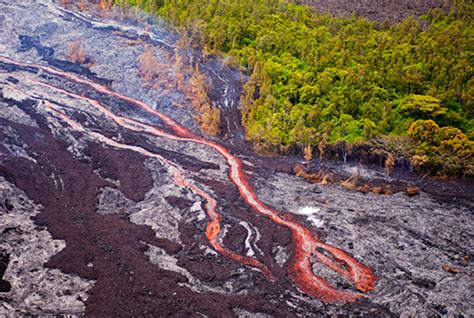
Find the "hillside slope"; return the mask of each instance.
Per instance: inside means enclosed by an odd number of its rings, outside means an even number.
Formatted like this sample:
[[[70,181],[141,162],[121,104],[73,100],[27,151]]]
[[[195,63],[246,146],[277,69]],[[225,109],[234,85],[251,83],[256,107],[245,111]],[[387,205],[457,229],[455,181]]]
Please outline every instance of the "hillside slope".
[[[319,0],[298,0],[297,3],[310,5],[315,7],[318,11],[332,14],[337,16],[348,17],[352,15],[362,16],[374,21],[400,21],[410,16],[419,16],[427,13],[430,9],[441,8],[446,1],[442,0],[428,0],[422,1],[400,0],[395,1],[391,0],[365,0],[361,1],[341,0],[333,0],[329,1]]]

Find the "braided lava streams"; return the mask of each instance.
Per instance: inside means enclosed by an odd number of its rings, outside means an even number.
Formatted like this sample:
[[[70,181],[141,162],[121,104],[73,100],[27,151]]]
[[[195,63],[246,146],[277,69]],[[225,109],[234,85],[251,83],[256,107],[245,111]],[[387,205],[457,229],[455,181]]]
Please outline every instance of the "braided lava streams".
[[[96,100],[63,90],[41,82],[35,82],[53,89],[58,90],[71,96],[85,100],[124,128],[142,132],[179,141],[183,141],[206,145],[218,152],[226,161],[229,167],[229,177],[239,190],[241,196],[256,212],[269,218],[274,222],[290,229],[293,235],[295,251],[289,275],[296,285],[304,292],[325,302],[334,302],[345,303],[352,302],[361,297],[358,293],[338,290],[323,278],[314,274],[312,267],[312,259],[315,258],[320,262],[354,283],[356,288],[363,292],[373,290],[377,278],[369,267],[362,264],[342,250],[320,241],[316,235],[298,223],[287,218],[278,211],[267,206],[257,198],[255,192],[249,184],[246,176],[242,169],[242,162],[222,146],[214,142],[197,136],[177,123],[169,117],[157,111],[147,104],[115,92],[104,86],[70,73],[66,73],[46,66],[17,62],[1,56],[0,61],[19,66],[35,67],[51,74],[57,75],[78,83],[85,84],[99,92],[122,100],[160,118],[168,128],[173,130],[175,134],[165,132],[156,127],[131,119],[117,116],[103,106]],[[273,277],[267,267],[255,259],[239,255],[223,248],[216,240],[220,230],[220,217],[215,210],[216,206],[215,200],[206,193],[182,177],[181,171],[172,163],[162,159],[167,164],[179,173],[174,173],[175,181],[182,186],[186,186],[207,200],[206,208],[211,221],[206,229],[206,235],[214,248],[225,256],[247,265],[258,268],[269,278]],[[120,144],[112,140],[105,140],[103,135],[93,133],[104,142],[113,143],[118,147],[123,147],[140,152],[145,155],[155,157],[159,156],[138,147]],[[321,248],[333,256],[329,257],[317,250]],[[64,120],[72,121],[62,114]]]
[[[266,265],[253,258],[240,255],[224,248],[217,240],[220,230],[220,226],[221,216],[216,212],[217,204],[214,198],[191,182],[184,177],[182,172],[177,165],[157,154],[151,152],[140,147],[120,143],[95,132],[87,130],[48,102],[45,101],[47,111],[53,111],[74,129],[88,135],[98,141],[116,148],[129,150],[137,152],[147,157],[158,159],[163,164],[167,166],[174,178],[175,183],[180,186],[188,188],[195,194],[204,198],[206,202],[205,207],[207,213],[211,221],[206,228],[206,236],[215,250],[227,257],[249,266],[256,268],[262,271],[267,278],[272,280],[273,276]],[[118,124],[131,130],[141,131],[128,124],[126,120],[116,116],[110,113],[112,119]],[[96,106],[103,107],[95,101]],[[104,114],[106,110],[104,107]]]

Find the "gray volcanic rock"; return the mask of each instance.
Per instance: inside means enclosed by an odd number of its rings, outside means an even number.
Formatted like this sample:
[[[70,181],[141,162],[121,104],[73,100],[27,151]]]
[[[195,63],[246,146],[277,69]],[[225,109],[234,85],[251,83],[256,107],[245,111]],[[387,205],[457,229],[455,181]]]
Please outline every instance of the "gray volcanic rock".
[[[474,226],[473,211],[468,205],[440,203],[425,194],[415,197],[409,197],[401,193],[389,196],[351,192],[335,186],[322,187],[315,185],[310,186],[299,178],[282,174],[275,174],[272,178],[260,181],[258,193],[259,197],[267,203],[294,214],[326,242],[341,247],[372,267],[380,276],[376,290],[369,295],[370,301],[386,306],[395,314],[406,316],[426,316],[443,314],[468,317],[474,315],[474,308],[471,303],[472,295],[474,263],[469,258],[474,250]],[[449,273],[443,268],[447,263],[460,270],[457,274]],[[317,272],[332,275],[326,268],[317,266]],[[302,207],[311,212],[301,216]],[[317,187],[321,191],[312,191],[310,187]],[[340,283],[335,276],[334,284]],[[315,227],[315,219],[320,220]]]
[[[0,292],[0,316],[7,317],[30,315],[57,315],[61,314],[78,315],[84,311],[84,303],[88,297],[87,291],[92,287],[93,281],[87,280],[71,274],[65,274],[58,270],[45,268],[45,264],[51,256],[60,252],[65,246],[64,241],[53,239],[47,229],[36,226],[31,218],[40,212],[41,206],[36,205],[21,191],[0,176],[0,202],[5,203],[0,205],[0,253],[9,255],[9,264],[2,278],[12,286],[9,292]]]

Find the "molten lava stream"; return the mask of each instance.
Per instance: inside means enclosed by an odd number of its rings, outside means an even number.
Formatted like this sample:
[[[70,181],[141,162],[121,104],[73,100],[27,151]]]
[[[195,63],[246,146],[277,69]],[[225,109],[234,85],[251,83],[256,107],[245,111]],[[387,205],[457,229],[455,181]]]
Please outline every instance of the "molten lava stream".
[[[241,161],[230,153],[222,146],[212,141],[206,140],[196,136],[188,130],[177,123],[169,117],[157,111],[147,104],[115,92],[100,84],[95,83],[75,75],[56,70],[49,67],[18,62],[0,57],[3,61],[20,66],[33,66],[50,73],[65,77],[76,82],[85,84],[105,94],[124,100],[158,117],[169,127],[175,131],[178,135],[171,135],[153,126],[130,119],[124,119],[134,126],[141,126],[147,133],[176,140],[192,142],[209,146],[223,156],[229,167],[229,176],[231,180],[237,187],[242,197],[257,213],[267,216],[276,223],[287,227],[292,231],[295,245],[295,256],[293,260],[293,265],[290,275],[299,288],[308,294],[327,302],[339,302],[343,303],[355,301],[360,295],[349,292],[339,291],[322,278],[314,274],[311,267],[311,256],[313,255],[326,265],[339,274],[347,278],[355,284],[357,289],[363,292],[373,290],[377,278],[371,269],[362,264],[345,252],[328,244],[323,243],[312,233],[297,222],[286,220],[279,216],[279,212],[268,207],[258,199],[253,189],[249,184],[243,171]],[[318,252],[316,248],[321,248],[332,254],[335,260],[329,258]],[[76,97],[81,97],[89,101],[94,101],[86,97],[68,92]],[[97,107],[105,108],[95,101],[91,104]],[[107,115],[110,116],[111,112],[107,110]]]
[[[205,209],[211,221],[206,228],[206,236],[214,249],[226,257],[234,260],[248,266],[258,269],[270,280],[275,279],[269,270],[266,265],[253,258],[238,254],[223,247],[217,240],[220,230],[220,226],[221,216],[216,212],[217,205],[216,201],[207,193],[185,178],[179,168],[172,162],[157,154],[151,152],[140,147],[119,143],[96,132],[89,131],[52,105],[47,101],[45,101],[46,109],[55,113],[74,129],[90,136],[103,143],[117,148],[135,151],[145,156],[157,159],[163,164],[168,166],[172,173],[175,183],[180,186],[188,188],[195,194],[204,198],[206,202]],[[112,118],[119,124],[121,120],[117,118]],[[123,127],[131,128],[124,124]],[[133,129],[136,132],[141,130]]]

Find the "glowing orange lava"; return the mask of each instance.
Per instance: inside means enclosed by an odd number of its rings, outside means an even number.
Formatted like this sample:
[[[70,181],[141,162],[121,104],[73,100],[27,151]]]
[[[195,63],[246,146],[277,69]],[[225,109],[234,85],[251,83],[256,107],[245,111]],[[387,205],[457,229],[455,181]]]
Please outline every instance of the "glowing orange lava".
[[[145,156],[157,159],[163,164],[166,165],[171,172],[177,185],[188,188],[197,195],[205,199],[205,209],[211,221],[207,226],[206,231],[206,236],[214,249],[226,257],[255,268],[260,269],[268,279],[273,280],[273,276],[266,265],[253,258],[240,255],[223,247],[217,240],[220,230],[220,226],[221,216],[216,212],[217,205],[216,201],[207,193],[185,178],[179,168],[172,162],[166,159],[161,156],[146,150],[140,147],[120,143],[104,136],[96,132],[92,132],[73,120],[63,112],[59,110],[48,101],[44,101],[46,109],[55,113],[73,128],[74,130],[82,132],[101,142],[117,148],[135,151]],[[114,120],[120,124],[123,120],[118,117],[114,116]],[[74,96],[75,94],[61,90],[63,92]],[[40,83],[31,79],[31,82]],[[100,104],[95,101],[94,102],[99,106]],[[125,123],[123,126],[128,127]],[[49,86],[43,83],[44,86]]]
[[[34,82],[60,91],[71,96],[85,100],[95,107],[118,124],[125,128],[175,140],[207,145],[219,153],[226,161],[229,167],[229,178],[237,187],[241,196],[256,212],[269,218],[274,222],[290,229],[293,235],[295,251],[289,275],[298,287],[304,292],[325,302],[333,302],[346,303],[355,301],[363,295],[354,292],[338,290],[323,278],[313,273],[312,266],[312,259],[316,259],[340,275],[345,277],[352,282],[359,291],[365,292],[373,290],[377,278],[371,269],[340,249],[320,241],[316,235],[300,224],[282,216],[280,212],[266,205],[258,199],[242,168],[242,162],[222,146],[212,141],[201,138],[180,125],[169,117],[157,111],[147,104],[115,92],[104,86],[70,73],[66,73],[46,66],[17,62],[5,57],[0,57],[0,61],[21,66],[32,66],[48,72],[88,86],[104,94],[123,100],[160,118],[176,134],[170,134],[156,127],[132,119],[117,116],[97,101],[38,81]],[[220,231],[220,222],[221,218],[216,211],[216,203],[213,198],[190,182],[185,180],[181,173],[175,175],[175,181],[182,186],[186,186],[206,200],[206,209],[211,221],[206,228],[206,235],[213,247],[225,256],[247,265],[260,269],[271,280],[273,276],[267,266],[255,259],[237,254],[222,247],[217,241],[217,237]],[[163,158],[141,148],[117,143],[111,139],[106,142],[112,142],[118,147],[124,147],[138,151],[148,156]],[[319,252],[318,248],[327,251],[332,257],[327,256]],[[107,138],[94,132],[89,132],[99,139]],[[166,163],[178,169],[171,161]]]

